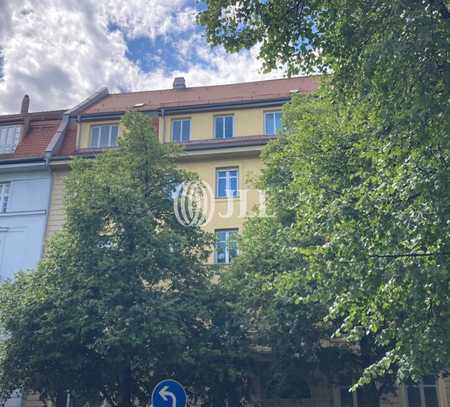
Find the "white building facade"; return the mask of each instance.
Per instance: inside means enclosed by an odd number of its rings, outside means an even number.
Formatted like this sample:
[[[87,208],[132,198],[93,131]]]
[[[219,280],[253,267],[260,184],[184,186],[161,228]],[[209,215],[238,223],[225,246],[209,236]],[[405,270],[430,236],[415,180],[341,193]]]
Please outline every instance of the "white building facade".
[[[45,162],[40,163],[1,165],[0,170],[0,280],[13,278],[15,273],[22,270],[35,269],[42,255],[43,251],[48,212],[51,182],[50,172],[45,167]]]

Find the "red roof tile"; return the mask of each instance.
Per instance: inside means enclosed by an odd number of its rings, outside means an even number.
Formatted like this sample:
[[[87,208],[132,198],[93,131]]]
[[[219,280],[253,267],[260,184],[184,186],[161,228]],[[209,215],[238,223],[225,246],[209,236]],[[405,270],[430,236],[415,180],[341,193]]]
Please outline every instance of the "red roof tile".
[[[65,156],[74,155],[76,152],[77,123],[70,123],[67,128],[65,133],[63,141],[59,149],[53,153],[56,156]]]
[[[27,135],[25,135],[17,147],[14,156],[16,158],[20,158],[34,156],[43,156],[47,146],[58,128],[59,121],[55,120],[53,121],[49,121],[32,123],[31,128]]]
[[[290,96],[294,90],[304,93],[308,93],[318,89],[320,77],[301,77],[232,84],[196,87],[189,87],[182,89],[173,89],[114,94],[108,95],[82,112],[84,114],[123,112],[131,109],[139,111],[156,110],[160,108],[167,108],[236,102],[249,102],[253,101],[285,98]],[[142,106],[133,107],[137,104],[143,104]]]
[[[20,114],[9,114],[0,116],[0,123],[19,123],[19,122],[23,123],[25,117],[29,118],[32,122],[38,121],[53,120],[57,120],[61,118],[65,110],[57,110],[55,111],[32,112],[24,114],[18,113]]]
[[[23,136],[14,153],[0,155],[0,162],[6,160],[22,159],[43,158],[46,149],[51,139],[55,133],[60,122],[59,120],[46,120],[42,121],[32,122],[26,135]]]

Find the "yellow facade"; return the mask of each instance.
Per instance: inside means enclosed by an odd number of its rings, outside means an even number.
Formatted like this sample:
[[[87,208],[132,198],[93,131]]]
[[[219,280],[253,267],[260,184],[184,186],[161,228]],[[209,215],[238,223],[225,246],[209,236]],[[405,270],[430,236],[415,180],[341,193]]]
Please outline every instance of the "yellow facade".
[[[190,114],[170,115],[160,119],[159,132],[161,140],[167,142],[172,140],[172,121],[179,119],[191,119],[191,140],[205,140],[214,138],[214,118],[217,116],[225,116],[229,115],[233,116],[234,132],[234,137],[238,137],[260,135],[264,134],[264,111],[281,110],[279,109],[267,109],[255,108],[249,109],[228,110]]]
[[[76,145],[78,149],[84,149],[90,147],[91,127],[100,125],[109,124],[119,124],[119,120],[105,120],[89,122],[82,122],[78,124],[78,128],[77,141]],[[119,128],[119,134],[120,132],[120,126]]]
[[[205,184],[211,192],[208,220],[204,227],[205,231],[213,232],[219,229],[242,229],[246,219],[253,214],[263,204],[264,198],[263,194],[255,188],[255,182],[262,169],[262,163],[259,157],[260,147],[250,152],[240,152],[238,148],[234,148],[227,152],[219,155],[205,151],[199,156],[193,156],[183,155],[179,161],[180,167],[196,174]],[[172,121],[178,119],[188,117],[191,121],[191,141],[214,139],[214,120],[216,116],[233,115],[234,129],[233,137],[240,137],[260,135],[264,135],[264,113],[270,111],[279,111],[281,107],[269,108],[271,109],[256,108],[216,111],[177,115],[167,115],[159,118],[159,137],[161,142],[170,142],[172,138]],[[52,196],[47,237],[63,225],[64,220],[63,213],[63,180],[67,172],[57,168],[54,172],[54,185]],[[216,171],[223,168],[236,168],[239,172],[239,198],[216,198]],[[90,139],[91,127],[104,124],[117,124],[119,119],[112,120],[87,121],[78,123],[78,128],[76,145],[78,149],[90,148]]]
[[[281,107],[266,109],[258,108],[216,111],[212,112],[203,112],[190,114],[168,115],[159,118],[159,135],[161,142],[168,142],[172,141],[172,124],[174,120],[187,119],[191,119],[191,140],[196,141],[214,139],[214,118],[217,116],[233,116],[233,137],[239,137],[261,135],[265,134],[264,123],[264,112],[280,111]],[[79,123],[79,131],[77,139],[77,147],[82,149],[90,147],[90,130],[92,126],[104,124],[116,124],[120,121],[116,119],[114,120],[106,120],[83,122]]]
[[[262,163],[259,156],[249,156],[236,158],[230,157],[226,158],[197,160],[181,161],[179,165],[182,169],[195,173],[203,183],[209,187],[210,190],[211,210],[205,215],[210,218],[204,226],[204,229],[209,232],[213,232],[218,229],[224,229],[237,228],[241,231],[246,219],[253,214],[261,202],[263,196],[255,187],[255,180],[258,176],[262,168]],[[239,182],[240,196],[237,198],[217,198],[215,193],[217,185],[216,182],[216,171],[223,168],[236,168],[239,172]]]
[[[66,168],[54,168],[52,171],[52,189],[51,193],[50,204],[46,234],[47,239],[49,238],[63,226],[64,222],[64,180],[69,173],[69,170]]]

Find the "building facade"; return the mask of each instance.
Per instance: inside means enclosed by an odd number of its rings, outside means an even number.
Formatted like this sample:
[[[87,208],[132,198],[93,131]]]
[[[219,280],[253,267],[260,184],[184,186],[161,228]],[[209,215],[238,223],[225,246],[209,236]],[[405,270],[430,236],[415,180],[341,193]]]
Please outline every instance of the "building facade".
[[[306,77],[238,84],[187,88],[183,78],[176,78],[173,89],[122,94],[105,94],[93,103],[85,104],[85,108],[78,111],[76,121],[70,125],[60,141],[61,148],[56,151],[50,164],[52,169],[54,185],[51,201],[48,231],[49,236],[63,224],[63,181],[69,170],[70,160],[76,156],[92,156],[116,145],[121,132],[120,119],[127,111],[136,111],[145,113],[152,122],[161,142],[173,142],[181,145],[183,149],[178,161],[180,167],[197,174],[206,187],[209,199],[204,230],[215,234],[217,243],[209,261],[226,265],[238,252],[233,236],[242,231],[245,220],[264,205],[264,194],[255,187],[255,181],[262,168],[260,154],[264,146],[275,137],[282,125],[281,114],[282,106],[296,93],[309,93],[318,87],[318,78]]]
[[[50,170],[45,158],[45,149],[58,127],[62,112],[28,113],[29,98],[25,97],[22,104],[21,114],[0,116],[0,280],[12,279],[17,272],[35,268],[42,256],[44,248],[51,189],[51,177]],[[22,402],[22,395],[18,392],[6,403],[6,407],[19,407]]]
[[[16,165],[5,158],[0,160],[0,205],[5,198],[8,208],[22,218],[17,227],[11,222],[10,248],[6,250],[14,260],[15,269],[34,266],[42,253],[41,249],[28,258],[29,265],[20,263],[23,245],[28,242],[24,236],[33,236],[33,247],[42,247],[44,236],[48,239],[64,225],[64,180],[70,171],[70,164],[74,157],[94,158],[97,154],[116,146],[122,131],[119,119],[128,111],[138,111],[147,115],[162,143],[172,142],[182,145],[182,152],[177,159],[180,167],[197,174],[208,190],[210,204],[207,210],[207,220],[203,228],[216,236],[216,242],[209,262],[220,265],[229,263],[240,252],[234,237],[242,231],[246,219],[253,214],[264,209],[264,194],[255,187],[255,181],[264,166],[259,156],[263,148],[276,136],[282,125],[282,107],[295,94],[308,94],[319,87],[318,77],[304,77],[218,86],[188,87],[183,78],[176,78],[172,89],[155,91],[114,94],[102,89],[71,110],[58,113],[60,117],[42,142],[41,155],[34,168],[28,167],[28,171],[13,170],[7,165]],[[366,407],[356,394],[349,394],[347,388],[333,385],[315,378],[310,384],[311,398],[299,400],[270,400],[262,388],[256,390],[257,405],[265,406],[350,407]],[[449,378],[427,379],[417,385],[399,387],[396,392],[384,397],[382,407],[449,407],[450,391]],[[28,407],[40,404],[32,397],[22,401]],[[43,199],[34,199],[41,193]],[[15,222],[11,212],[10,221]],[[16,134],[11,130],[12,138]],[[0,240],[2,231],[0,222]]]
[[[45,147],[55,132],[62,114],[61,112],[50,112],[34,114],[24,111],[20,114],[0,117],[0,279],[13,278],[14,274],[21,270],[33,269],[39,261],[42,255],[44,246],[51,189],[51,176],[49,166],[44,157]]]

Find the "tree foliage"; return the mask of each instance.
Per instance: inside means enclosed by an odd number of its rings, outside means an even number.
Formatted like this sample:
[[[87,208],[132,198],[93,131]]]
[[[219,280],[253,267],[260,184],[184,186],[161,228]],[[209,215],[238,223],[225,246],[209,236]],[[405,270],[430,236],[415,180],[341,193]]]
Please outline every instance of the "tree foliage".
[[[244,352],[245,344],[238,319],[233,319],[229,295],[219,286],[211,283],[212,274],[204,264],[208,253],[209,237],[197,227],[185,227],[176,221],[171,193],[180,182],[187,180],[190,175],[176,168],[174,147],[159,144],[144,114],[129,113],[122,120],[125,130],[118,149],[99,155],[96,160],[78,159],[72,165],[72,170],[65,182],[65,202],[66,220],[63,230],[51,239],[45,257],[36,271],[19,274],[14,281],[3,284],[0,290],[0,323],[8,334],[1,345],[0,366],[0,388],[5,398],[15,389],[40,393],[42,398],[55,400],[57,405],[65,405],[65,393],[69,390],[76,404],[106,400],[112,405],[129,406],[134,400],[146,405],[154,385],[162,378],[175,377],[187,385],[193,398],[200,396],[205,405],[212,401],[219,405],[230,399],[239,399],[245,383],[240,369],[245,362]]]
[[[450,120],[450,4],[444,0],[383,1],[339,0],[299,0],[263,1],[207,0],[198,21],[206,27],[209,41],[233,51],[259,44],[261,57],[266,69],[285,68],[290,73],[319,71],[328,73],[322,77],[322,91],[312,97],[297,97],[284,112],[285,134],[266,150],[263,186],[269,193],[269,209],[275,216],[263,239],[265,247],[274,243],[276,251],[260,249],[259,254],[245,243],[251,236],[244,237],[244,252],[239,264],[252,281],[273,273],[274,277],[264,285],[277,298],[295,302],[296,294],[289,288],[308,285],[315,290],[302,290],[298,303],[319,301],[328,309],[326,321],[336,326],[336,334],[370,349],[360,384],[391,374],[401,381],[435,373],[449,366],[450,293],[450,150],[449,146]],[[268,220],[255,220],[257,229]],[[301,316],[304,311],[300,306],[297,311]]]
[[[263,334],[267,328],[280,342],[265,339],[275,350],[282,345],[281,355],[295,363],[295,355],[305,355],[296,363],[308,369],[308,361],[314,360],[313,366],[323,365],[320,338],[325,338],[334,331],[337,336],[360,346],[359,360],[348,361],[355,373],[365,368],[360,384],[366,384],[381,376],[396,375],[399,380],[417,379],[426,374],[435,374],[450,364],[448,333],[450,329],[449,298],[449,253],[450,224],[448,146],[444,140],[433,146],[428,139],[423,145],[412,145],[401,134],[391,137],[385,133],[376,115],[367,115],[370,110],[361,105],[359,111],[334,104],[326,94],[307,97],[296,97],[285,111],[286,134],[270,144],[264,155],[266,163],[262,183],[268,194],[269,217],[251,220],[242,241],[242,254],[234,266],[236,276],[252,294],[256,301],[250,309],[258,309],[268,321],[268,328],[264,324],[254,327]],[[274,311],[279,310],[277,317],[271,318]],[[284,326],[284,335],[278,332]]]

